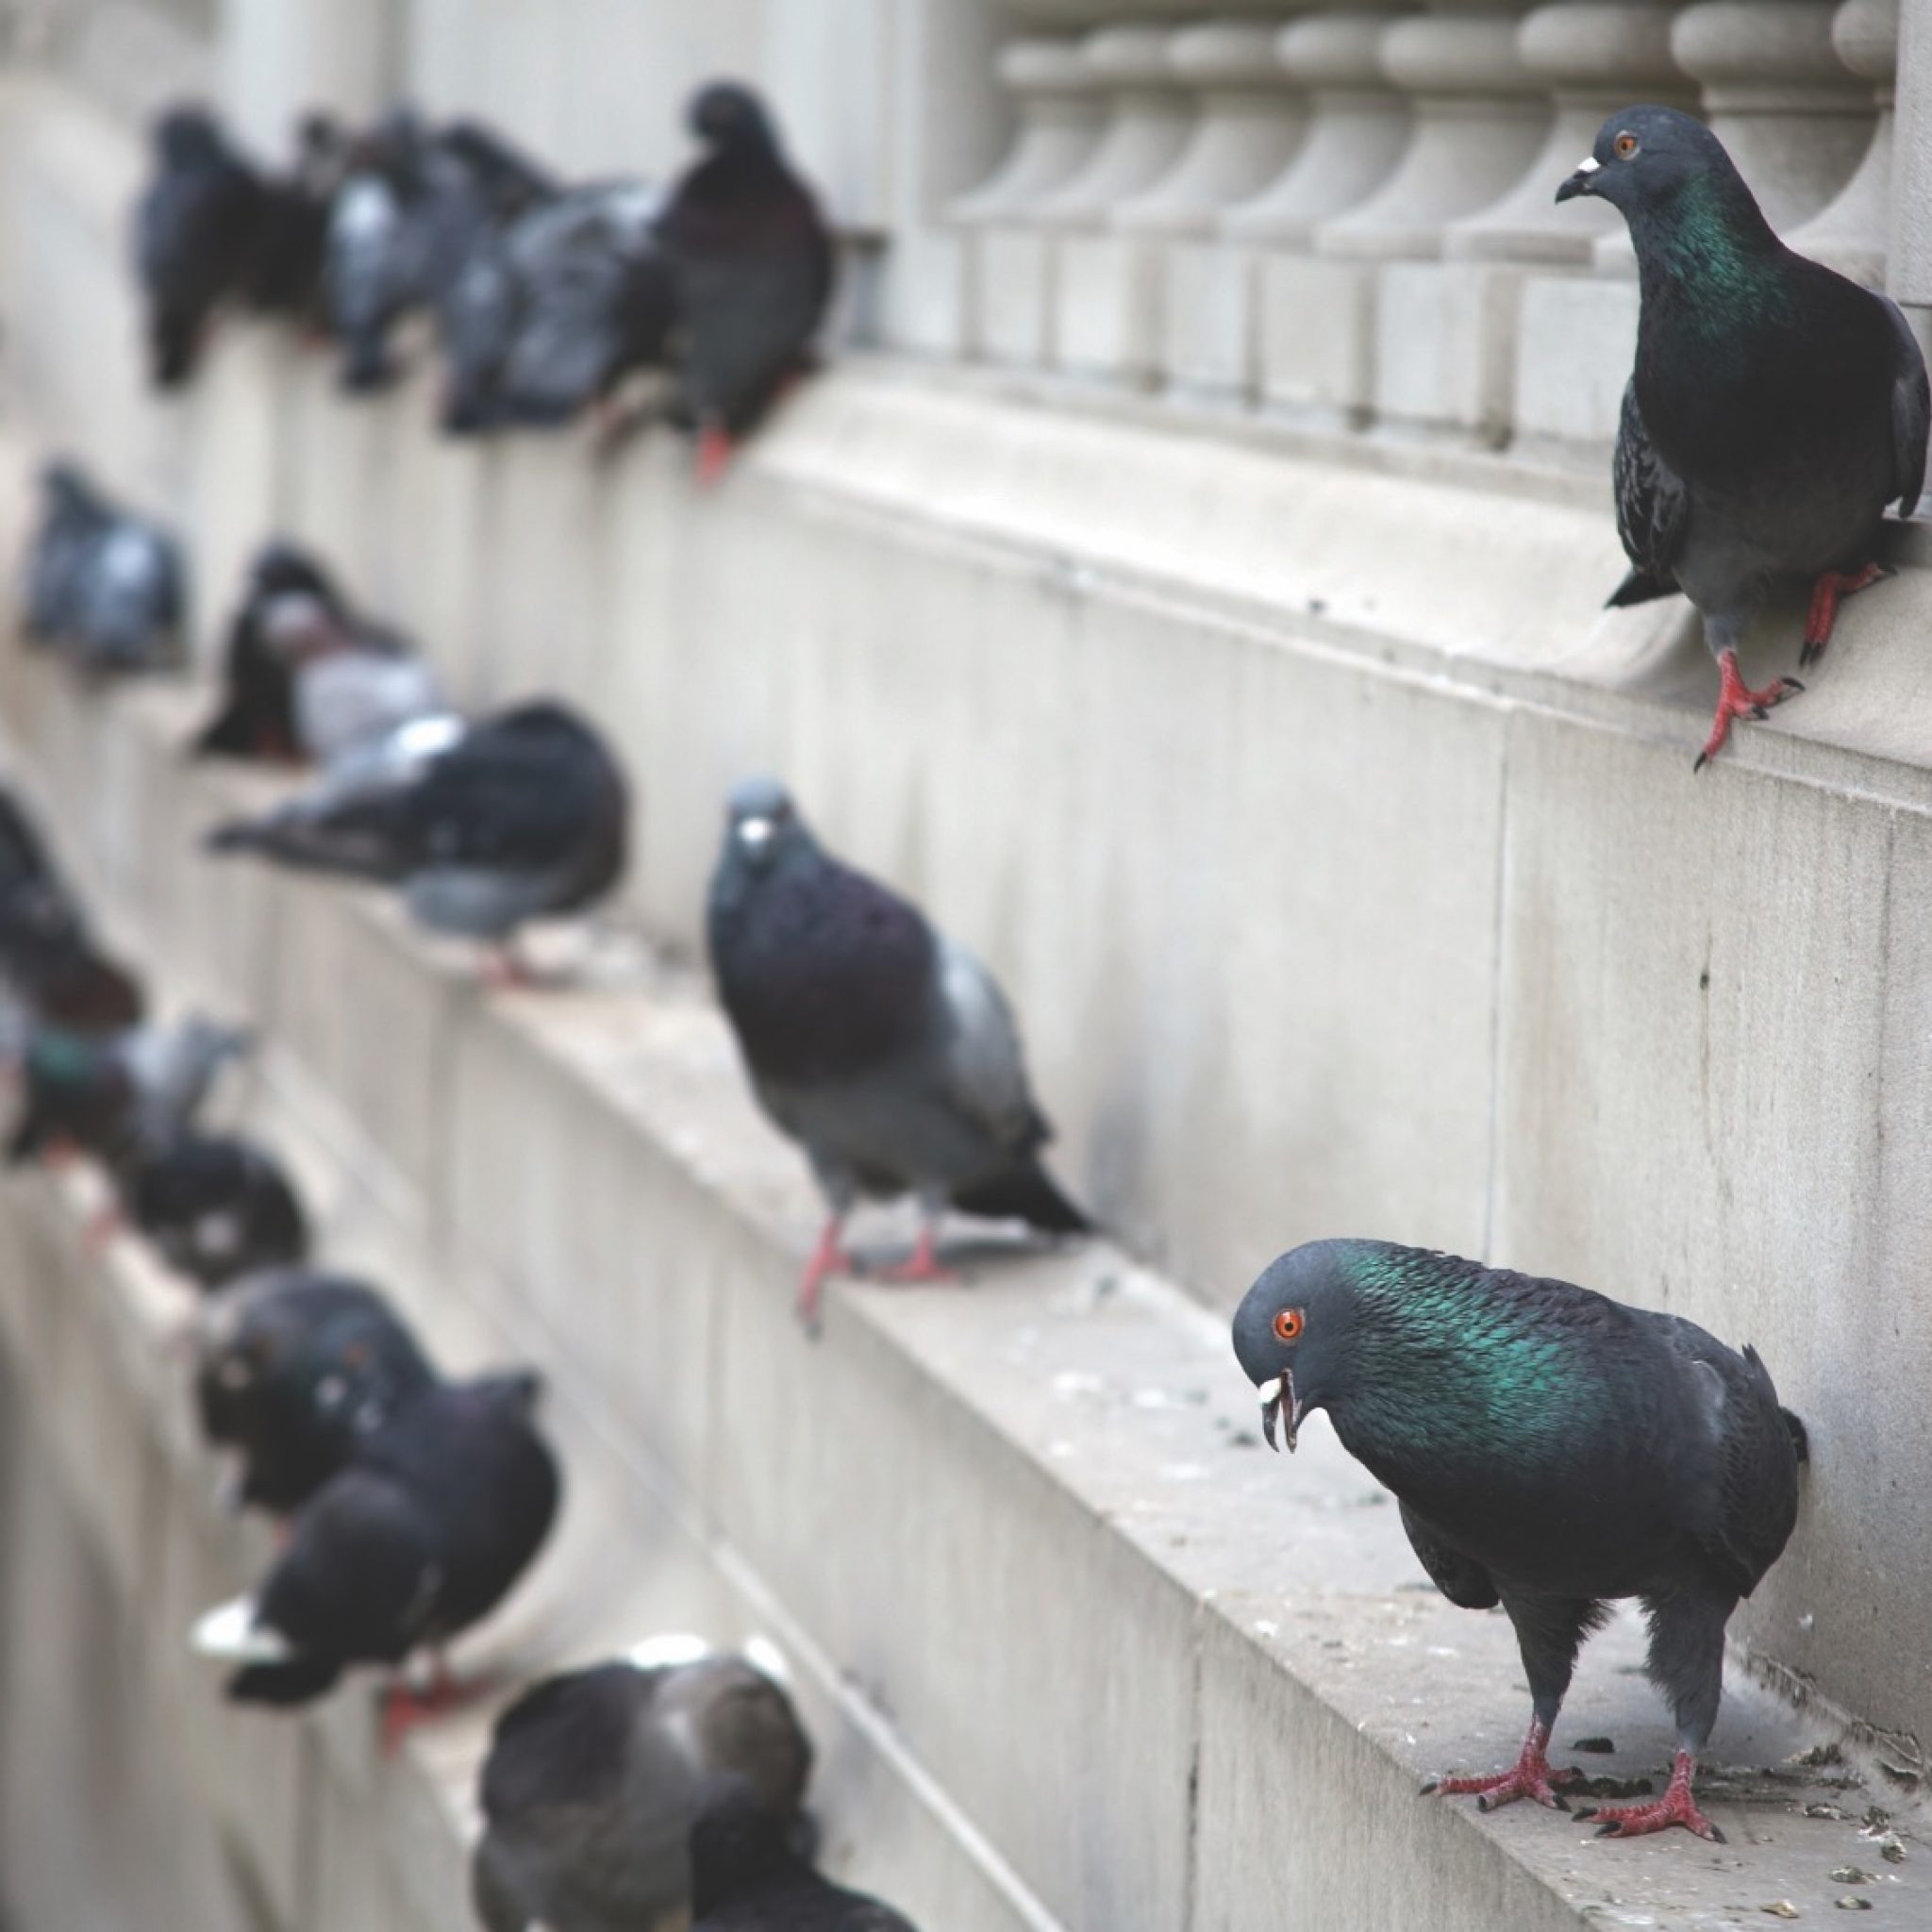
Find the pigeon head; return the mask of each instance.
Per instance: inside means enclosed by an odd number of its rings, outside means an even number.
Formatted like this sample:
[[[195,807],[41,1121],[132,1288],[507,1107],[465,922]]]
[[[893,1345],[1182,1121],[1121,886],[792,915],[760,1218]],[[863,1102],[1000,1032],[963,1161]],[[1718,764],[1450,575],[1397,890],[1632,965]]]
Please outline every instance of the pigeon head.
[[[690,108],[690,125],[694,135],[708,148],[728,152],[764,151],[775,147],[775,136],[763,104],[750,89],[734,82],[714,82],[698,91]]]
[[[258,550],[250,566],[248,599],[252,604],[288,592],[302,591],[334,607],[340,601],[325,572],[314,559],[295,545],[280,541],[271,541]]]
[[[1656,106],[1636,106],[1612,114],[1601,126],[1592,152],[1557,189],[1557,203],[1586,195],[1607,200],[1632,220],[1672,209],[1691,184],[1714,184],[1748,203],[1752,198],[1722,142],[1702,122],[1677,109]]]
[[[155,142],[165,163],[172,167],[188,167],[225,159],[226,144],[216,119],[207,110],[196,107],[175,107],[161,115],[155,127]]]
[[[345,647],[352,641],[325,599],[307,590],[288,590],[272,594],[258,610],[260,639],[278,658],[292,666]]]
[[[1348,1385],[1357,1324],[1357,1290],[1341,1263],[1355,1244],[1341,1240],[1309,1242],[1280,1257],[1266,1269],[1248,1291],[1234,1318],[1232,1337],[1236,1357],[1261,1397],[1264,1433],[1274,1448],[1279,1424],[1291,1453],[1296,1448],[1299,1423],[1306,1414],[1326,1404]]]
[[[727,803],[724,864],[760,875],[772,871],[790,855],[816,849],[811,833],[798,814],[788,791],[774,779],[754,777],[734,787]]]

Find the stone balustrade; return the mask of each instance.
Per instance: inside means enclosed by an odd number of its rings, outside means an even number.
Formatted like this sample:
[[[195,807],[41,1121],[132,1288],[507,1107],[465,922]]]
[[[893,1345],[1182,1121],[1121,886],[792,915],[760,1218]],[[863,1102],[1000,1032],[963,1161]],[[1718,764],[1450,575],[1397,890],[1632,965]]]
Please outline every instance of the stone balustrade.
[[[1308,423],[1586,452],[1611,435],[1636,317],[1628,236],[1612,209],[1587,202],[1555,206],[1554,191],[1618,104],[1657,100],[1704,114],[1737,158],[1774,223],[1797,246],[1872,286],[1884,286],[1895,231],[1932,226],[1932,205],[1893,203],[1894,107],[1901,28],[1899,0],[1436,0],[1411,8],[1282,0],[1264,5],[1098,7],[1034,0],[1004,9],[1025,29],[999,58],[1015,125],[1004,160],[948,212],[974,263],[958,342],[970,358]]]

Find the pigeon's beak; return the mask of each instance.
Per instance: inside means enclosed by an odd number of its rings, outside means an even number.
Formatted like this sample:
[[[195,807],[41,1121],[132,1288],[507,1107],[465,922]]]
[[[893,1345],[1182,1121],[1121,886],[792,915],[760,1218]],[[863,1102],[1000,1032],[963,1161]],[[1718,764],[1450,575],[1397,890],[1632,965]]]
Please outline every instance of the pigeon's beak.
[[[1260,1384],[1263,1431],[1270,1447],[1278,1452],[1283,1443],[1277,1441],[1277,1424],[1281,1424],[1286,1447],[1291,1454],[1296,1450],[1301,1409],[1295,1395],[1291,1371],[1284,1371],[1274,1385]]]
[[[763,817],[749,817],[740,821],[737,826],[737,837],[748,850],[755,853],[760,850],[773,836],[774,828],[772,819]]]
[[[1555,199],[1558,204],[1577,196],[1594,193],[1593,178],[1602,165],[1592,157],[1586,157],[1572,175],[1561,183],[1557,190]]]

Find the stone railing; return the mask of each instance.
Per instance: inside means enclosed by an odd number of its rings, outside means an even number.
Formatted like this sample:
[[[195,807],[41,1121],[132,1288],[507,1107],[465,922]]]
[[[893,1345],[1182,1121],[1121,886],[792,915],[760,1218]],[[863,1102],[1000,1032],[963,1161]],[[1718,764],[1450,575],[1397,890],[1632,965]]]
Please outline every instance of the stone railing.
[[[1899,229],[1932,228],[1932,206],[1891,195],[1893,78],[1900,33],[1898,0],[1554,0],[1534,7],[1449,0],[1401,9],[1284,0],[1257,8],[1100,8],[1033,3],[1007,9],[1014,32],[997,56],[1014,127],[1004,159],[944,212],[960,248],[956,349],[969,358],[1321,421],[1441,433],[1499,445],[1515,438],[1596,441],[1610,434],[1636,312],[1631,251],[1613,210],[1590,204],[1555,207],[1554,191],[1615,106],[1635,100],[1669,101],[1703,113],[1723,135],[1776,225],[1798,247],[1879,287]],[[1916,95],[1932,118],[1932,43]]]

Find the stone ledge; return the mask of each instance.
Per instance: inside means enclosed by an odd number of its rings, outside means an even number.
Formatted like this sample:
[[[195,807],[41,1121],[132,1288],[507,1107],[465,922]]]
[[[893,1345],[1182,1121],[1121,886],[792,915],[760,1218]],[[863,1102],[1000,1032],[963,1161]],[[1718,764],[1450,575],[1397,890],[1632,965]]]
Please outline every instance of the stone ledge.
[[[797,1334],[787,1303],[814,1214],[798,1162],[755,1119],[720,1023],[688,977],[662,967],[580,995],[488,997],[364,894],[237,872],[219,891],[253,912],[229,925],[183,884],[187,830],[264,791],[258,777],[188,768],[175,754],[194,700],[155,690],[88,703],[36,665],[14,674],[10,711],[83,872],[175,984],[254,1014],[275,1041],[255,1107],[319,1186],[332,1255],[382,1269],[453,1361],[528,1356],[550,1374],[574,1496],[564,1536],[483,1654],[527,1664],[592,1653],[647,1625],[774,1626],[801,1663],[835,1840],[863,1854],[854,1870],[937,1926],[1275,1927],[1283,1917],[1350,1926],[1748,1922],[1763,1899],[1826,1905],[1830,1868],[1872,1857],[1850,1825],[1793,1815],[1805,1787],[1757,1782],[1747,1805],[1713,1793],[1728,1851],[1681,1840],[1613,1847],[1526,1807],[1490,1818],[1412,1797],[1426,1771],[1507,1757],[1523,1701],[1507,1624],[1457,1611],[1423,1591],[1392,1513],[1319,1426],[1292,1464],[1260,1452],[1220,1321],[1103,1245],[1056,1257],[986,1257],[973,1290],[924,1293],[841,1286],[817,1347]],[[73,1218],[27,1214],[17,1193],[7,1225],[40,1224],[40,1263],[8,1271],[15,1359],[60,1361],[58,1441],[93,1537],[125,1586],[145,1573],[130,1541],[157,1513],[115,1504],[139,1453],[101,1454],[128,1428],[170,1445],[172,1531],[233,1583],[239,1534],[208,1513],[208,1476],[157,1350],[156,1290],[123,1255],[108,1274],[72,1261]],[[482,1738],[475,1720],[426,1737],[405,1783],[376,1765],[361,1699],[342,1697],[308,1726],[324,1837],[362,1889],[399,1886],[431,1820],[447,1844],[371,1923],[453,1926],[463,1798]],[[1666,1724],[1633,1666],[1640,1633],[1625,1620],[1589,1651],[1564,1735],[1615,1735],[1617,1772],[1658,1768]],[[1725,1763],[1775,1764],[1821,1733],[1743,1681],[1733,1683],[1716,1745]],[[227,1792],[275,1890],[287,1886],[289,1771]],[[192,1679],[174,1691],[206,1767],[243,1724]],[[441,1120],[441,1159],[384,1146],[399,1074],[402,1121]],[[217,1580],[196,1564],[148,1634],[160,1652]],[[359,1028],[384,1049],[375,1070],[326,1014],[353,985]],[[1916,1861],[1882,1871],[1900,1909],[1926,1886]],[[50,1292],[46,1253],[69,1256]]]

